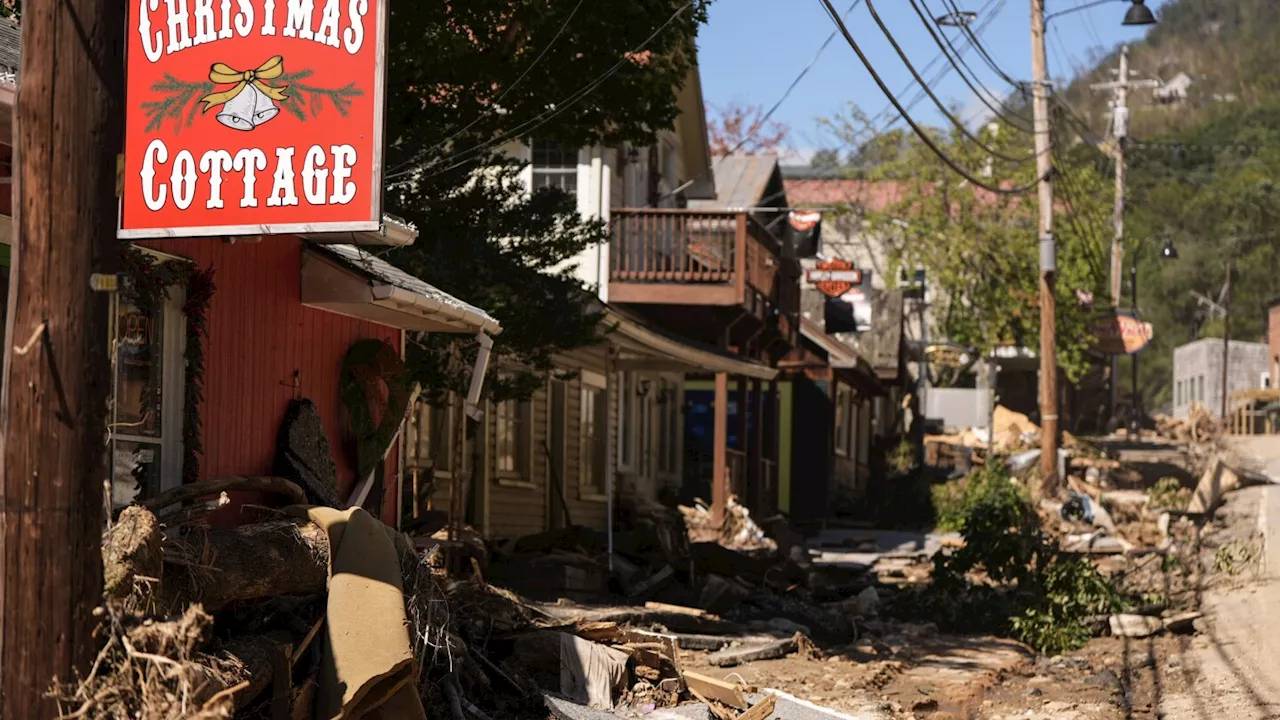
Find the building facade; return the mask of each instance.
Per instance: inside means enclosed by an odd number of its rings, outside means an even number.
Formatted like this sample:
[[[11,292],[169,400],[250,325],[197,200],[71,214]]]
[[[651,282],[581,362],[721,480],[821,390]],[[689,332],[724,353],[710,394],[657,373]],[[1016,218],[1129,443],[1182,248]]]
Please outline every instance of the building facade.
[[[1214,417],[1220,417],[1223,403],[1223,370],[1224,344],[1222,339],[1206,338],[1180,346],[1174,350],[1173,367],[1173,404],[1175,417],[1186,417],[1194,406],[1201,405]],[[1260,343],[1231,341],[1229,345],[1227,387],[1227,394],[1268,387],[1271,383],[1272,364],[1270,346]]]

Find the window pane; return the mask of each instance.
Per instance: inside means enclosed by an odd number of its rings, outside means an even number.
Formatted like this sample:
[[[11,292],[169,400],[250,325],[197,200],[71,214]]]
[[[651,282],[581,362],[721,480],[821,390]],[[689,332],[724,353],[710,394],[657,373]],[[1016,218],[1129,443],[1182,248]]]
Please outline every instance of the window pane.
[[[112,506],[117,509],[125,507],[133,503],[136,499],[154,496],[160,492],[161,449],[159,444],[145,443],[117,440],[114,444],[112,463]]]
[[[551,170],[543,170],[535,168],[533,174],[533,189],[552,188],[561,190],[568,194],[576,194],[578,177],[576,168],[571,171]]]
[[[118,315],[117,378],[114,433],[159,437],[161,413],[162,353],[161,340],[163,336],[162,315],[153,315],[125,302],[120,302]]]

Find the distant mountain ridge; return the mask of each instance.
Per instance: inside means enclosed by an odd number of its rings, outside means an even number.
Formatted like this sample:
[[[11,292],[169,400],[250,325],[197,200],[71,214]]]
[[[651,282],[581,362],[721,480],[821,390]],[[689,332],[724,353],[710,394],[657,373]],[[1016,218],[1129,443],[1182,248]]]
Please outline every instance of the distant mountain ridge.
[[[1280,0],[1176,0],[1159,9],[1159,22],[1142,42],[1130,44],[1130,69],[1141,79],[1157,79],[1167,84],[1164,92],[1141,91],[1130,94],[1130,135],[1140,138],[1178,133],[1211,118],[1280,100]],[[1062,93],[1063,98],[1096,134],[1103,134],[1108,126],[1110,94],[1094,92],[1089,85],[1114,80],[1119,56],[1119,47],[1114,48],[1089,71],[1073,79]]]

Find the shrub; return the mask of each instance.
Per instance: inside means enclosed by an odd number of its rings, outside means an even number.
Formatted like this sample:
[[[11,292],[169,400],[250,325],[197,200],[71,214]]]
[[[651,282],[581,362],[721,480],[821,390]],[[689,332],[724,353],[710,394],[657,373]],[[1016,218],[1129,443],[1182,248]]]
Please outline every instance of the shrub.
[[[1114,612],[1123,606],[1123,598],[1092,564],[1078,558],[1062,555],[1041,531],[1038,517],[1028,500],[1011,481],[1003,465],[997,461],[971,474],[964,485],[949,484],[945,495],[935,492],[935,501],[939,506],[939,524],[946,522],[960,530],[966,544],[951,554],[941,552],[934,556],[933,582],[921,593],[905,598],[901,611],[929,617],[946,629],[961,632],[993,632],[1016,638],[1039,651],[1054,654],[1077,649],[1087,642],[1092,632],[1085,622],[1086,617]],[[975,573],[984,573],[989,582],[974,583]]]

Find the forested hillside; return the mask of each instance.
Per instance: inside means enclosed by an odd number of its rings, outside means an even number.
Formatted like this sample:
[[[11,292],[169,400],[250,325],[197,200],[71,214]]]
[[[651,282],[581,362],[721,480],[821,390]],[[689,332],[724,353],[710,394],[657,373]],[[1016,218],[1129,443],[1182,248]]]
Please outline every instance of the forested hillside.
[[[1280,165],[1280,4],[1274,0],[1179,0],[1162,8],[1159,22],[1144,42],[1131,46],[1130,64],[1140,77],[1158,77],[1166,82],[1184,72],[1194,80],[1184,101],[1159,102],[1151,90],[1131,93],[1128,224],[1130,256],[1139,258],[1139,306],[1156,327],[1156,340],[1141,356],[1141,387],[1150,404],[1170,401],[1172,348],[1198,337],[1222,336],[1221,311],[1196,296],[1220,299],[1230,263],[1235,268],[1229,298],[1231,337],[1255,341],[1264,339],[1266,303],[1280,292],[1280,201],[1275,174]],[[1106,95],[1089,91],[1089,83],[1113,79],[1117,58],[1113,52],[1088,74],[1077,79],[1064,91],[1063,100],[1100,136],[1107,129]],[[1180,254],[1178,260],[1159,260],[1160,243],[1165,236],[1172,237]],[[1114,170],[1111,161],[1098,160],[1106,171]]]

